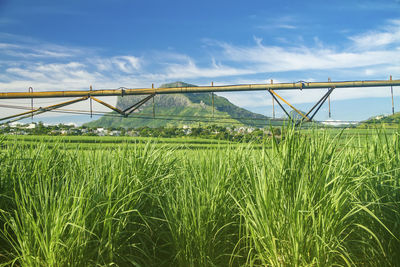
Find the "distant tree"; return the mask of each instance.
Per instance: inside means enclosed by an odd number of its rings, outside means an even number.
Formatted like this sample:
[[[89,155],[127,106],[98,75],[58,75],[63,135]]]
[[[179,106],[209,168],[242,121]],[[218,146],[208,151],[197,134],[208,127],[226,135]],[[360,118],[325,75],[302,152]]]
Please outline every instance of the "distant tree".
[[[198,127],[196,128],[192,128],[192,131],[190,135],[193,136],[200,136],[202,132],[202,128]]]

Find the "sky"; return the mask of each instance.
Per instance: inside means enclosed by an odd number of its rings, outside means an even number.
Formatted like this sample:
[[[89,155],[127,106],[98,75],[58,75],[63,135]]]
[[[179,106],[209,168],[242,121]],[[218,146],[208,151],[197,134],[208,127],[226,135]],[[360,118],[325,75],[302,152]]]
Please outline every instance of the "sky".
[[[156,86],[169,82],[182,81],[198,85],[219,85],[268,82],[325,81],[367,80],[400,79],[400,0],[362,1],[357,0],[335,1],[216,0],[188,1],[158,1],[112,0],[82,1],[0,0],[0,92],[25,92],[30,86],[35,91],[88,89],[91,84],[94,89],[140,88]],[[390,87],[336,89],[331,96],[331,118],[328,117],[328,106],[324,105],[315,118],[319,120],[363,120],[373,116],[392,113]],[[272,117],[272,97],[264,91],[250,92],[219,93],[236,105]],[[305,90],[301,91],[279,91],[280,95],[301,110],[307,111],[327,90]],[[92,120],[89,116],[68,116],[58,113],[45,113],[36,119],[46,122],[72,122],[81,123]],[[0,105],[19,106],[30,106],[30,100],[0,100]],[[43,107],[69,99],[34,99],[34,105]],[[400,112],[400,88],[394,87],[395,110]],[[0,117],[21,112],[22,110],[0,107]],[[67,107],[79,110],[88,110],[89,105],[86,101]],[[102,99],[114,105],[117,97],[109,97]],[[106,111],[105,107],[94,104],[94,110]],[[285,114],[276,107],[275,113],[279,117]]]

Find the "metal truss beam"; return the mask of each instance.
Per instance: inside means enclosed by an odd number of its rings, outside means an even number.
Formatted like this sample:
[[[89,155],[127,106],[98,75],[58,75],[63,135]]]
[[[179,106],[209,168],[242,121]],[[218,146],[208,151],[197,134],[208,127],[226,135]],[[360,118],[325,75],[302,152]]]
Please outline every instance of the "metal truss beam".
[[[272,90],[268,90],[268,91],[285,113],[292,122],[294,122],[294,120],[292,117],[283,106],[278,99],[278,98],[290,107],[300,115],[303,117],[300,121],[296,122],[296,126],[297,126],[305,120],[309,122],[311,122],[314,117],[328,98],[332,92],[335,88],[333,87],[329,89],[327,93],[323,95],[323,97],[319,99],[317,103],[305,114],[304,114],[275,92]],[[309,118],[310,113],[316,108],[317,108],[313,114]]]
[[[317,113],[328,98],[334,89],[335,88],[330,88],[326,94],[314,105],[306,115],[307,117],[317,106],[317,108],[313,114],[309,119],[309,121],[313,121],[312,120]],[[304,121],[304,118],[302,118],[302,120],[296,123],[296,127],[297,126]]]
[[[44,98],[67,97],[113,96],[136,95],[161,94],[188,93],[215,92],[255,91],[270,90],[297,90],[316,89],[333,88],[366,87],[400,86],[400,80],[391,80],[359,81],[344,81],[334,82],[330,81],[326,82],[306,82],[302,81],[290,83],[280,83],[260,84],[227,85],[223,86],[174,87],[170,88],[146,88],[130,89],[126,88],[116,89],[88,90],[82,91],[65,91],[19,92],[6,92],[0,93],[0,99],[34,98]]]
[[[279,103],[278,99],[276,97],[278,97],[280,99],[295,111],[305,119],[307,119],[309,121],[311,120],[299,110],[297,109],[283,98],[275,92],[274,91],[270,89],[271,90],[267,90],[271,93],[270,94],[277,96],[275,97],[274,97],[277,102]],[[282,105],[280,105],[281,107],[282,109]]]

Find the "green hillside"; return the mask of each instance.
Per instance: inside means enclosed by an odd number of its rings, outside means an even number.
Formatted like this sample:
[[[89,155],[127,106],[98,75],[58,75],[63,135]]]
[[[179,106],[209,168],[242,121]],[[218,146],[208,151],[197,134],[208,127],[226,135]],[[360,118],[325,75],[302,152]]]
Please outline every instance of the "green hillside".
[[[146,126],[151,127],[172,126],[189,125],[194,124],[198,125],[200,120],[202,125],[207,124],[239,125],[250,126],[263,126],[269,125],[269,117],[251,112],[245,109],[238,107],[225,98],[220,96],[214,95],[214,119],[212,109],[212,93],[187,93],[183,94],[157,95],[154,97],[155,119],[153,119],[153,100],[149,101],[139,108],[137,112],[131,114],[128,118],[118,117],[104,116],[97,120],[86,124],[86,126],[93,127],[119,127],[130,128]],[[144,98],[143,96],[125,96],[123,97],[118,97],[117,106],[120,109],[126,109]],[[181,82],[176,82],[159,86],[162,88],[196,86]]]
[[[367,125],[382,124],[386,124],[389,126],[398,127],[398,126],[400,123],[400,112],[398,112],[391,115],[385,116],[383,115],[377,116],[369,119],[360,124],[360,126],[358,127],[363,128],[369,126]]]

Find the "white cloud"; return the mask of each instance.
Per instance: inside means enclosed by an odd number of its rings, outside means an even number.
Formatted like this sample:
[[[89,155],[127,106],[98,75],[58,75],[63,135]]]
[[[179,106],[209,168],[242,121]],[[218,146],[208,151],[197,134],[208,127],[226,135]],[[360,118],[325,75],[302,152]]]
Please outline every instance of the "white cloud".
[[[4,41],[0,43],[0,52],[5,56],[23,59],[30,59],[28,60],[37,59],[61,59],[74,57],[91,54],[90,50],[82,48],[70,47],[47,43],[41,43],[35,40],[28,38],[22,39],[18,36],[0,33],[0,39],[12,39],[8,42]]]
[[[186,79],[204,77],[214,78],[217,77],[229,76],[244,75],[253,73],[252,70],[241,69],[233,67],[226,66],[215,62],[213,59],[210,67],[198,67],[195,62],[190,58],[186,63],[182,64],[178,64],[174,63],[172,64],[168,64],[165,70],[165,73],[160,76],[164,79]]]
[[[7,68],[6,72],[11,74],[10,80],[15,81],[23,81],[30,86],[35,86],[39,84],[43,85],[42,89],[56,86],[61,89],[70,88],[72,84],[77,84],[71,89],[75,89],[78,83],[85,84],[89,84],[91,80],[96,79],[96,73],[88,72],[84,64],[76,62],[70,62],[68,63],[52,63],[48,64],[42,63],[38,63],[16,67]],[[7,83],[0,83],[0,88],[7,85],[13,85],[12,81]]]
[[[371,31],[358,35],[349,38],[353,43],[355,49],[368,50],[372,49],[379,48],[400,42],[400,20],[390,20],[388,24],[383,27],[380,31]]]
[[[116,70],[125,73],[132,73],[136,72],[140,69],[141,65],[141,59],[137,57],[133,56],[113,56],[115,57],[107,58],[98,58],[94,60],[95,66],[101,71],[111,71],[115,72]]]
[[[92,84],[94,89],[126,87],[132,88],[151,87],[152,82],[158,85],[176,80],[195,81],[199,84],[208,84],[213,78],[215,85],[230,84],[261,83],[269,82],[272,76],[275,83],[289,81],[283,78],[290,71],[294,72],[291,77],[297,74],[296,80],[314,81],[319,79],[312,75],[313,71],[328,73],[333,76],[352,79],[384,77],[388,79],[389,73],[396,79],[400,74],[400,20],[393,20],[379,31],[373,31],[349,38],[351,42],[348,49],[343,49],[327,46],[319,39],[315,37],[315,44],[311,46],[302,45],[281,47],[265,45],[261,38],[254,37],[254,45],[242,46],[214,40],[205,40],[206,48],[210,48],[209,57],[195,58],[185,54],[168,51],[155,52],[141,55],[121,54],[105,57],[96,49],[73,47],[67,47],[51,44],[43,44],[31,40],[27,42],[0,42],[0,53],[8,57],[0,61],[0,91],[26,91],[31,85],[36,91],[51,90],[68,90],[87,89]],[[271,97],[265,92],[250,92],[248,93],[223,93],[235,104],[245,107],[271,106]],[[335,90],[332,96],[335,100],[371,97],[387,97],[387,88],[366,88],[361,90],[343,89]],[[280,92],[290,103],[297,104],[316,102],[324,91],[305,90]],[[88,104],[80,103],[76,106],[85,109]],[[115,104],[115,97],[110,99],[111,104]],[[397,46],[397,48],[387,48],[390,46]]]
[[[386,45],[391,44],[400,40],[400,31],[396,32],[373,32],[359,36],[349,38],[356,44],[354,45],[358,48],[365,49],[369,49],[377,47],[385,46]]]
[[[399,51],[387,51],[383,50],[355,52],[339,51],[335,51],[331,49],[321,48],[296,47],[286,48],[271,46],[265,46],[259,43],[255,46],[249,47],[241,47],[228,44],[221,44],[226,60],[249,64],[253,64],[253,73],[262,72],[274,72],[291,71],[316,69],[320,70],[333,69],[342,69],[363,67],[383,64],[387,64],[391,65],[400,60],[400,55]]]

